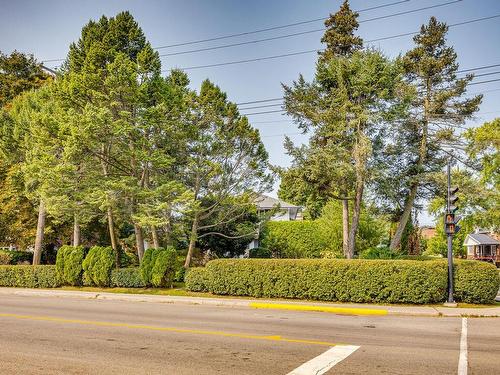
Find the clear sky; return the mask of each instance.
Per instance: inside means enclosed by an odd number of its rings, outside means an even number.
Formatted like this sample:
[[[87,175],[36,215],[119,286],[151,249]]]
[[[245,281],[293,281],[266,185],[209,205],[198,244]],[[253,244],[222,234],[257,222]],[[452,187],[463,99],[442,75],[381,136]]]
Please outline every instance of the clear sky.
[[[91,19],[97,19],[103,14],[110,17],[123,10],[129,10],[141,26],[151,44],[156,47],[245,32],[324,17],[337,10],[342,0],[276,0],[272,1],[256,0],[163,0],[92,0],[78,1],[56,0],[0,0],[0,52],[9,53],[15,49],[34,54],[38,60],[60,59],[66,56],[69,44],[79,38],[81,27]],[[238,103],[280,97],[282,93],[281,83],[289,83],[301,73],[309,79],[313,76],[316,53],[305,54],[247,63],[187,70],[193,88],[197,88],[205,78],[211,79],[227,92],[230,99]],[[500,14],[500,0],[410,0],[391,6],[361,12],[359,34],[366,40],[370,40],[417,31],[422,23],[426,23],[431,15],[451,24]],[[162,57],[163,68],[198,66],[291,53],[321,48],[321,31],[298,36],[206,51]],[[450,28],[448,42],[456,48],[461,70],[500,64],[500,18],[491,19]],[[287,117],[279,113],[250,114],[251,122],[259,128],[273,164],[287,166],[290,161],[283,149],[283,134],[290,134],[293,141],[302,142],[307,140]],[[291,27],[207,42],[160,49],[162,54],[186,51],[279,36],[323,28],[322,21],[318,21]],[[484,100],[476,120],[467,125],[473,126],[500,116],[500,81],[471,86],[470,92],[484,92]],[[412,48],[411,35],[370,43],[390,56],[395,56]],[[358,10],[395,2],[398,0],[351,0],[351,6]],[[492,73],[474,79],[479,82],[500,78],[500,66],[478,70],[478,74]],[[439,7],[377,20],[369,19],[431,6],[447,4]],[[243,114],[279,110],[279,106],[242,110]],[[280,103],[275,101],[241,106],[245,108]],[[421,224],[429,224],[431,219],[424,213],[420,219]],[[59,62],[46,62],[46,66],[55,67]]]

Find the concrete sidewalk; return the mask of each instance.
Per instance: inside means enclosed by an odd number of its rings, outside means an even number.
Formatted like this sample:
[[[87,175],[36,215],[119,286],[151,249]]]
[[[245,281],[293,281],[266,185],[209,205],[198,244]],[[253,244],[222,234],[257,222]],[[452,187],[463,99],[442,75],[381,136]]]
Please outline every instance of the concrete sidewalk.
[[[388,315],[411,316],[448,317],[500,317],[500,307],[494,306],[490,307],[452,308],[437,305],[433,306],[400,305],[350,304],[273,300],[238,298],[218,298],[169,296],[138,294],[129,294],[102,292],[70,291],[65,290],[9,288],[1,287],[0,292],[0,300],[2,295],[35,296],[43,297],[89,299],[162,303],[221,306],[230,307],[307,311],[313,311],[346,315]]]

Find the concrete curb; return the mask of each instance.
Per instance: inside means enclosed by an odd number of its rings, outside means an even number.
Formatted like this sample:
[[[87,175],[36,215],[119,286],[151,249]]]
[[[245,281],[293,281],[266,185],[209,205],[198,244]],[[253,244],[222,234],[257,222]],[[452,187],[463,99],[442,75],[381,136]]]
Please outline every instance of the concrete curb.
[[[384,315],[424,317],[500,317],[500,307],[472,308],[455,308],[420,306],[391,306],[352,304],[319,303],[311,302],[297,302],[262,300],[221,298],[170,296],[134,294],[108,293],[58,290],[36,289],[4,288],[0,287],[0,295],[8,295],[65,298],[87,299],[155,303],[202,305],[231,307],[235,308],[239,307],[257,309],[289,310],[306,312],[310,311],[346,315],[380,316]]]

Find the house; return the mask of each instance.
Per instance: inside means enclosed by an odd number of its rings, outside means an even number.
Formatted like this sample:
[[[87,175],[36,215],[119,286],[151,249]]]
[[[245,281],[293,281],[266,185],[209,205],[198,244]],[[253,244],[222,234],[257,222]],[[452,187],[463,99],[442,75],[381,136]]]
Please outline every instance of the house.
[[[481,230],[476,230],[476,232],[470,234],[465,238],[463,246],[467,246],[467,259],[471,259],[488,261],[500,265],[500,241],[487,231]]]
[[[293,205],[282,200],[264,195],[260,195],[255,201],[256,206],[257,205],[259,213],[264,213],[268,212],[272,210],[277,210],[270,219],[272,221],[287,221],[302,220],[302,207],[300,206]]]
[[[422,226],[421,229],[421,237],[426,240],[428,240],[436,236],[436,228],[433,226]]]
[[[270,197],[266,195],[261,195],[255,199],[255,203],[259,214],[263,214],[274,211],[269,219],[271,221],[294,221],[303,219],[302,212],[302,207],[291,204],[279,199]],[[259,246],[259,233],[255,237],[248,246],[248,250],[255,248]],[[247,252],[246,257],[248,257],[248,251]]]

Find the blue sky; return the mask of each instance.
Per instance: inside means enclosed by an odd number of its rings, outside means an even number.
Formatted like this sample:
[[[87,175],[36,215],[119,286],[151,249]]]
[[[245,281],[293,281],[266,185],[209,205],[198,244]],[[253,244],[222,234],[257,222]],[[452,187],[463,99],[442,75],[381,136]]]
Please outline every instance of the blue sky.
[[[98,19],[101,15],[112,16],[123,10],[129,10],[139,23],[153,47],[161,46],[244,32],[328,16],[340,6],[341,0],[291,1],[180,0],[174,1],[145,0],[141,1],[117,0],[113,1],[95,0],[78,1],[50,0],[42,1],[0,0],[0,52],[9,53],[14,49],[34,54],[39,61],[66,57],[69,44],[79,38],[81,27],[90,19]],[[227,92],[231,101],[240,102],[276,98],[282,95],[281,83],[289,83],[301,73],[309,79],[313,76],[316,53],[310,53],[291,57],[210,68],[187,70],[193,88],[197,88],[205,78],[211,79]],[[448,5],[384,19],[361,22],[358,34],[367,40],[416,31],[433,15],[449,24],[500,14],[500,0],[411,0],[396,5],[360,13],[360,21],[376,17],[452,2]],[[203,52],[162,57],[163,68],[188,67],[284,54],[320,48],[321,31],[293,37]],[[466,69],[489,65],[500,64],[500,17],[488,20],[450,28],[448,42],[455,47],[461,68]],[[289,134],[296,143],[306,141],[289,119],[278,112],[248,116],[260,131],[273,163],[285,167],[290,161],[283,149],[283,134]],[[322,28],[322,21],[292,27],[204,43],[161,49],[161,53],[171,53],[241,42]],[[500,81],[476,85],[470,88],[470,92],[485,92],[480,114],[467,126],[474,126],[500,116]],[[412,48],[411,35],[377,42],[372,44],[391,57]],[[374,0],[370,1],[352,0],[350,5],[356,10],[395,2],[398,0]],[[267,107],[241,111],[247,113],[276,110],[280,107]],[[500,78],[500,73],[476,78],[477,82]],[[492,73],[500,71],[500,66],[478,71],[478,73]],[[431,219],[424,213],[420,219],[422,224],[429,224]],[[47,66],[56,66],[58,62],[47,62]],[[269,102],[261,104],[275,104],[279,102]],[[254,104],[240,107],[258,106]]]

